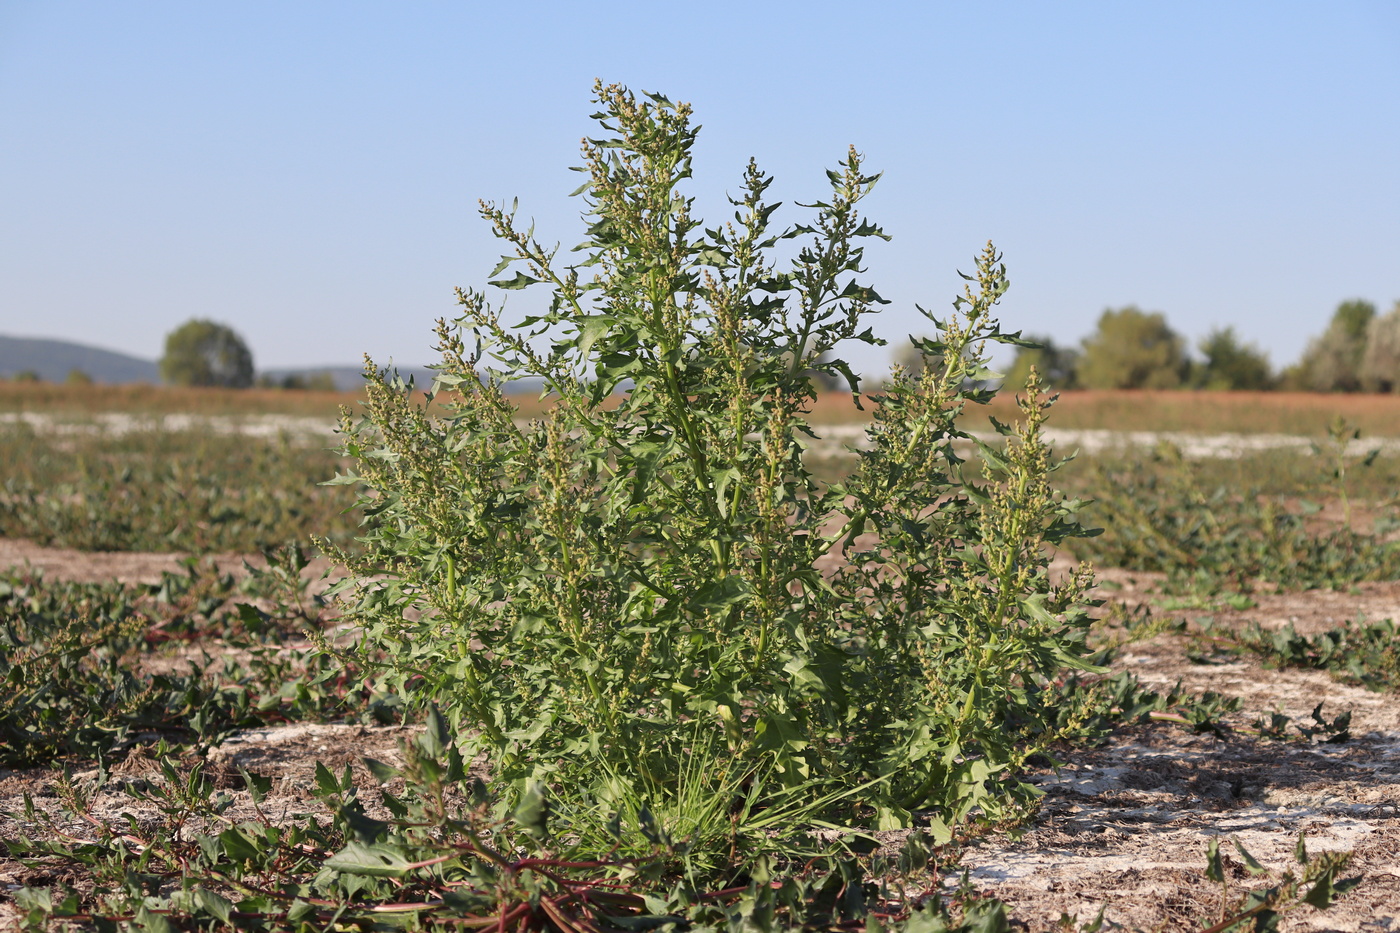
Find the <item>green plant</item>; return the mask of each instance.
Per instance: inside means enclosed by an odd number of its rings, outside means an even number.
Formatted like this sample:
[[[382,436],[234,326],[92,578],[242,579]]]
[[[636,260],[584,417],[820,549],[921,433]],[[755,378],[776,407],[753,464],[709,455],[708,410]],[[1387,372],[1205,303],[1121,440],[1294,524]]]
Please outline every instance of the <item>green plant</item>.
[[[885,234],[856,210],[875,182],[852,149],[808,224],[774,230],[768,178],[750,163],[732,224],[702,230],[684,193],[694,135],[688,106],[598,85],[605,137],[584,145],[589,231],[579,263],[566,268],[507,212],[487,204],[481,211],[510,249],[495,273],[519,266],[498,288],[549,287],[549,309],[511,329],[479,292],[461,291],[458,327],[440,323],[439,394],[454,393],[449,418],[431,419],[401,384],[368,367],[366,416],[342,423],[355,472],[335,479],[364,490],[363,555],[341,557],[359,577],[340,588],[386,685],[419,706],[439,701],[468,753],[489,752],[498,791],[509,804],[543,785],[571,830],[606,845],[608,813],[649,811],[667,831],[700,823],[731,865],[775,844],[767,831],[823,819],[907,826],[916,810],[944,822],[1021,813],[1034,792],[1016,778],[1026,758],[1053,738],[1047,686],[1065,667],[1084,667],[1088,571],[1052,584],[1045,546],[1080,533],[1075,508],[1049,485],[1054,463],[1039,433],[1049,402],[1032,377],[1002,447],[981,446],[982,478],[971,477],[955,446],[971,440],[956,424],[967,406],[988,400],[985,344],[1021,342],[1000,330],[991,311],[1008,286],[998,253],[988,244],[939,337],[916,342],[939,366],[894,379],[876,400],[867,449],[845,483],[821,484],[803,466],[814,370],[857,379],[831,351],[845,339],[878,342],[862,321],[883,299],[859,281],[865,240]],[[557,401],[541,420],[520,423],[500,381],[538,378]],[[772,251],[790,241],[796,258],[780,271]],[[500,372],[478,371],[487,354]]]
[[[238,595],[232,578],[203,563],[188,561],[182,573],[166,573],[158,585],[66,583],[16,575],[0,578],[0,764],[12,766],[51,762],[60,757],[119,757],[136,744],[160,738],[211,745],[235,729],[297,719],[322,719],[363,711],[368,719],[390,718],[393,698],[364,695],[349,669],[319,650],[282,648],[281,643],[291,630],[312,632],[319,621],[272,601],[269,613],[234,601]],[[178,650],[182,658],[174,664],[152,664],[161,646]],[[229,654],[217,665],[205,646]]]
[[[1074,544],[1076,556],[1111,566],[1166,573],[1170,590],[1215,593],[1229,589],[1251,590],[1262,582],[1289,589],[1342,586],[1365,580],[1391,578],[1400,567],[1400,543],[1388,539],[1380,522],[1369,532],[1350,527],[1350,507],[1344,503],[1345,521],[1338,527],[1312,517],[1322,507],[1263,490],[1260,476],[1246,480],[1247,485],[1213,485],[1204,479],[1202,465],[1185,460],[1179,449],[1163,443],[1150,457],[1100,462],[1092,467],[1086,486],[1093,491],[1092,517],[1105,529],[1101,536]],[[1347,457],[1333,440],[1329,479],[1345,494]],[[1314,488],[1318,481],[1315,465],[1311,477]]]
[[[1311,724],[1302,724],[1278,710],[1256,716],[1245,724],[1226,720],[1240,711],[1243,701],[1210,691],[1195,696],[1182,691],[1180,683],[1162,693],[1146,689],[1132,672],[1121,671],[1108,678],[1092,679],[1073,676],[1057,687],[1059,718],[1063,737],[1076,742],[1097,743],[1123,726],[1159,723],[1187,727],[1193,732],[1223,737],[1235,735],[1273,741],[1341,743],[1350,740],[1350,712],[1345,712],[1329,720],[1323,717],[1321,702],[1311,711]]]
[[[1283,914],[1304,906],[1322,910],[1330,908],[1334,900],[1360,883],[1361,877],[1340,878],[1352,855],[1344,852],[1327,852],[1311,857],[1307,851],[1305,835],[1300,835],[1294,849],[1294,858],[1301,873],[1287,870],[1279,875],[1276,883],[1231,898],[1227,858],[1221,852],[1218,838],[1208,844],[1206,876],[1221,886],[1221,909],[1219,922],[1204,929],[1200,933],[1225,933],[1232,930],[1275,931]],[[1258,862],[1236,839],[1234,845],[1244,869],[1251,876],[1259,878],[1277,874]]]
[[[313,532],[345,544],[351,540],[359,515],[346,513],[349,498],[343,491],[319,488],[309,479],[334,471],[340,461],[329,451],[284,437],[272,440],[225,435],[212,430],[144,430],[121,434],[105,434],[84,426],[75,431],[46,433],[18,425],[0,429],[0,535],[27,538],[38,544],[84,550],[226,552],[252,553],[293,540],[307,541]]]
[[[1367,623],[1359,618],[1311,636],[1299,634],[1291,623],[1278,628],[1265,628],[1256,622],[1239,631],[1230,631],[1214,626],[1205,627],[1199,637],[1216,651],[1255,654],[1270,666],[1328,670],[1339,680],[1364,686],[1374,690],[1400,690],[1400,626],[1390,619]]]
[[[1004,906],[963,884],[947,891],[939,877],[940,857],[917,832],[899,852],[861,861],[821,859],[781,876],[762,860],[742,883],[720,890],[697,887],[689,875],[665,872],[663,866],[686,862],[686,851],[665,838],[645,812],[635,824],[615,827],[618,835],[638,836],[642,857],[591,852],[578,840],[556,835],[539,796],[527,797],[511,815],[495,817],[482,784],[467,775],[442,717],[430,712],[426,730],[402,750],[402,770],[365,760],[376,781],[405,781],[402,792],[381,794],[387,819],[370,817],[350,767],[337,775],[318,763],[315,792],[321,811],[275,821],[263,806],[271,780],[242,770],[233,781],[237,790],[219,789],[200,765],[183,766],[158,747],[152,777],[118,784],[101,770],[92,782],[63,775],[56,787],[63,811],[59,818],[26,798],[24,811],[7,814],[15,830],[2,843],[11,858],[38,869],[77,868],[84,876],[81,888],[20,888],[13,896],[26,929],[40,931],[62,921],[100,929],[241,930],[482,929],[576,933],[662,928],[694,931],[850,929],[863,925],[949,933],[1001,933],[1009,928]],[[112,818],[94,806],[100,795],[122,793],[146,812],[143,820]],[[232,819],[239,798],[250,799],[251,818]],[[83,825],[82,839],[70,832],[74,821]]]
[[[1374,447],[1359,456],[1351,453],[1351,442],[1359,439],[1361,435],[1360,429],[1349,423],[1339,414],[1328,427],[1328,438],[1325,444],[1314,443],[1311,448],[1316,456],[1325,458],[1332,481],[1343,510],[1343,526],[1350,531],[1352,524],[1352,508],[1349,496],[1348,473],[1353,466],[1368,468],[1373,466],[1380,452],[1380,447]]]
[[[1255,933],[1275,933],[1283,915],[1303,907],[1324,911],[1330,908],[1336,899],[1352,889],[1363,880],[1359,877],[1339,878],[1350,862],[1351,852],[1329,852],[1313,857],[1307,852],[1305,835],[1300,835],[1294,849],[1294,857],[1302,873],[1296,875],[1291,868],[1280,873],[1271,871],[1251,855],[1238,840],[1232,840],[1241,861],[1239,871],[1260,880],[1272,875],[1276,883],[1231,897],[1230,877],[1233,859],[1222,853],[1219,839],[1212,839],[1207,847],[1205,877],[1221,887],[1221,899],[1217,922],[1197,921],[1206,925],[1189,927],[1199,933],[1225,933],[1251,931]],[[1139,933],[1139,928],[1130,928],[1105,919],[1105,909],[1101,907],[1095,919],[1082,923],[1076,918],[1063,913],[1056,928],[1069,933],[1105,933],[1112,931]]]

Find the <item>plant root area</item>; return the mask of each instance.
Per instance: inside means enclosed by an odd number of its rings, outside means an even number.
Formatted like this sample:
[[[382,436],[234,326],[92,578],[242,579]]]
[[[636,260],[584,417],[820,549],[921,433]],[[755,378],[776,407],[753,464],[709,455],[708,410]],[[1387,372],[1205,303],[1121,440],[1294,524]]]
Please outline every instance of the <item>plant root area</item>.
[[[977,890],[1004,900],[1020,930],[1055,930],[1062,914],[1090,922],[1102,908],[1106,920],[1139,929],[1198,930],[1220,918],[1221,888],[1204,874],[1206,846],[1219,839],[1233,898],[1271,881],[1250,877],[1230,840],[1238,840],[1260,863],[1278,873],[1291,868],[1298,835],[1305,832],[1308,851],[1345,850],[1355,853],[1346,875],[1365,879],[1325,913],[1303,906],[1282,917],[1281,931],[1400,931],[1400,705],[1396,695],[1342,683],[1324,671],[1266,668],[1250,655],[1201,655],[1198,642],[1176,631],[1122,648],[1112,665],[1134,673],[1146,689],[1167,691],[1179,682],[1187,694],[1217,693],[1242,700],[1241,709],[1224,717],[1223,735],[1194,732],[1187,726],[1163,722],[1120,728],[1101,746],[1058,748],[1060,768],[1045,767],[1029,777],[1046,793],[1037,816],[1020,834],[987,834],[941,856],[945,882],[951,888],[965,870]],[[273,779],[262,813],[288,820],[325,811],[313,792],[318,760],[337,775],[350,766],[365,803],[376,803],[380,788],[360,760],[367,756],[398,765],[400,743],[413,728],[305,723],[243,731],[205,754],[205,771],[236,798],[226,816],[236,823],[256,813],[238,769]],[[1256,623],[1269,628],[1292,624],[1300,634],[1315,634],[1354,619],[1400,618],[1400,583],[1363,584],[1349,590],[1253,595],[1253,607],[1173,609],[1156,591],[1161,580],[1152,574],[1103,571],[1101,596],[1129,604],[1156,602],[1154,613],[1197,623],[1207,616],[1219,632]],[[82,554],[0,541],[0,565],[30,563],[54,578],[149,580],[174,566],[170,555]],[[58,813],[58,769],[0,770],[0,834],[10,838],[27,831],[20,818],[26,793],[43,810]],[[160,779],[153,762],[138,745],[113,770],[113,782],[94,802],[93,816],[114,821],[130,813],[139,825],[155,815],[118,788],[121,783]],[[1352,711],[1349,740],[1257,738],[1246,731],[1253,720],[1277,711],[1304,725],[1319,702],[1327,719]],[[9,895],[21,885],[82,884],[81,874],[38,870],[0,857],[0,930],[19,919]],[[66,818],[59,826],[78,839],[93,838],[92,824]],[[96,776],[90,765],[74,767],[75,778]]]

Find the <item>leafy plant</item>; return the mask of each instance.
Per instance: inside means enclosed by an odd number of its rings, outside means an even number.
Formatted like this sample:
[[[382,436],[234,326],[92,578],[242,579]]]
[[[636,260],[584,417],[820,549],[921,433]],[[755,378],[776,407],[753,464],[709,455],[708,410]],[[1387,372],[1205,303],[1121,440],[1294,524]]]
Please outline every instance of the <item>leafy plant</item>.
[[[30,539],[39,545],[110,551],[256,552],[292,541],[307,541],[313,532],[344,543],[351,539],[359,516],[344,514],[349,504],[339,490],[319,488],[310,479],[334,472],[339,462],[331,452],[284,438],[269,440],[220,434],[212,430],[153,430],[111,435],[92,430],[47,434],[20,424],[0,429],[0,535]]]
[[[553,834],[542,798],[529,795],[511,815],[496,817],[481,783],[468,776],[443,718],[430,712],[425,732],[403,746],[403,769],[365,760],[376,781],[404,781],[402,792],[381,794],[387,819],[371,817],[350,769],[338,775],[318,763],[315,790],[321,812],[275,821],[263,807],[271,780],[242,770],[238,790],[218,789],[200,765],[185,768],[158,748],[156,776],[119,787],[150,815],[140,821],[98,817],[95,801],[116,790],[104,772],[91,782],[64,777],[57,787],[68,819],[57,818],[27,799],[23,812],[8,814],[17,832],[4,843],[11,857],[35,868],[78,867],[87,879],[82,891],[22,888],[14,896],[28,929],[43,930],[57,920],[105,929],[139,929],[350,930],[387,925],[426,929],[552,930],[571,933],[672,927],[694,931],[844,929],[867,923],[953,933],[994,933],[1008,929],[1005,907],[964,884],[947,891],[939,878],[939,855],[916,833],[902,850],[867,860],[818,860],[796,872],[779,874],[761,860],[745,882],[725,889],[697,888],[686,873],[668,873],[663,866],[686,863],[686,851],[664,837],[646,815],[616,833],[639,836],[642,857],[588,851],[579,840]],[[246,796],[253,817],[236,820],[230,815]],[[70,833],[71,819],[85,824],[84,839]]]
[[[796,871],[780,872],[766,859],[757,859],[744,882],[720,889],[697,886],[687,847],[665,837],[645,813],[633,825],[615,825],[616,839],[640,834],[639,856],[591,852],[583,840],[554,833],[543,797],[530,794],[508,816],[493,816],[490,795],[466,770],[443,717],[430,710],[425,731],[402,745],[400,770],[366,758],[375,782],[402,790],[378,792],[384,818],[373,817],[349,766],[339,775],[316,765],[317,811],[274,820],[264,806],[271,779],[244,771],[221,790],[199,764],[184,766],[158,746],[149,779],[115,781],[101,768],[92,780],[63,775],[55,785],[62,813],[41,809],[27,796],[23,811],[7,814],[14,831],[2,843],[12,859],[46,872],[77,868],[84,876],[82,887],[20,888],[12,894],[25,929],[41,932],[57,921],[101,929],[357,930],[367,928],[550,930],[571,933],[667,928],[702,933],[741,929],[754,931],[884,929],[942,933],[1004,933],[1012,928],[1007,905],[977,892],[965,874],[956,886],[941,880],[957,867],[956,855],[913,832],[901,847],[864,858],[815,858]],[[1351,854],[1337,851],[1311,857],[1301,835],[1293,851],[1299,869],[1273,873],[1236,842],[1240,867],[1211,840],[1204,877],[1222,888],[1217,922],[1205,921],[1200,933],[1275,929],[1282,915],[1305,906],[1324,911],[1362,880],[1344,876]],[[1085,932],[1128,929],[1105,919],[1103,909],[1088,923],[1063,915],[1058,927]],[[100,801],[116,792],[143,810],[140,821]],[[1229,878],[1245,871],[1267,885],[1233,895]]]
[[[1368,469],[1373,465],[1380,451],[1378,446],[1356,457],[1350,453],[1351,442],[1360,439],[1360,429],[1349,423],[1339,414],[1329,426],[1326,445],[1313,444],[1312,448],[1315,455],[1326,459],[1330,476],[1343,509],[1343,526],[1350,531],[1352,524],[1352,510],[1349,496],[1348,474],[1353,465]]]
[[[865,240],[886,236],[856,209],[876,181],[852,149],[808,223],[775,230],[768,178],[750,162],[732,223],[703,230],[683,192],[695,133],[688,106],[598,85],[603,137],[584,144],[589,231],[577,264],[566,267],[508,212],[484,203],[481,211],[510,250],[496,269],[498,288],[549,287],[549,309],[512,329],[481,293],[463,290],[457,326],[440,323],[439,395],[453,394],[450,418],[430,419],[402,384],[370,368],[366,417],[344,419],[345,449],[357,470],[336,480],[364,490],[363,556],[340,555],[359,576],[341,589],[386,685],[419,706],[441,702],[467,754],[486,752],[508,806],[543,786],[570,829],[606,848],[611,814],[633,819],[645,808],[665,831],[704,834],[728,864],[773,846],[769,831],[872,812],[881,826],[906,826],[921,809],[942,822],[1019,813],[1034,793],[1015,778],[1026,758],[1054,737],[1046,686],[1065,667],[1084,667],[1088,570],[1052,584],[1045,546],[1080,533],[1074,509],[1048,482],[1055,465],[1039,433],[1050,402],[1032,377],[1002,447],[981,446],[982,478],[970,477],[954,446],[970,439],[956,422],[968,406],[988,400],[985,344],[1020,342],[991,316],[1008,283],[998,253],[988,244],[939,337],[916,342],[935,367],[895,378],[875,401],[868,448],[848,481],[824,485],[808,474],[802,453],[817,431],[803,416],[814,395],[812,371],[858,380],[832,351],[845,340],[878,342],[863,321],[884,299],[859,280]],[[520,378],[540,379],[555,403],[542,419],[521,424],[501,384]],[[773,252],[789,242],[795,258],[781,271]]]
[[[1340,878],[1350,861],[1351,852],[1329,852],[1313,857],[1307,851],[1305,834],[1300,834],[1294,849],[1295,860],[1300,867],[1299,875],[1290,869],[1279,873],[1270,870],[1251,855],[1238,840],[1232,840],[1240,861],[1239,872],[1259,879],[1276,878],[1273,884],[1231,896],[1230,878],[1234,860],[1222,852],[1219,839],[1212,839],[1207,847],[1205,877],[1221,886],[1221,902],[1217,922],[1189,928],[1201,933],[1223,933],[1251,931],[1255,933],[1274,933],[1285,914],[1304,907],[1312,907],[1319,911],[1330,909],[1336,899],[1357,886],[1362,879],[1358,877]],[[1131,928],[1105,919],[1105,909],[1101,908],[1093,920],[1082,923],[1077,918],[1062,913],[1057,929],[1077,933],[1138,932],[1138,928]]]
[[[1065,740],[1095,744],[1125,726],[1161,723],[1183,726],[1196,733],[1309,743],[1320,741],[1335,743],[1350,740],[1350,711],[1329,719],[1323,717],[1321,703],[1311,712],[1311,723],[1300,723],[1277,709],[1245,721],[1239,714],[1243,701],[1211,691],[1194,695],[1182,690],[1180,682],[1165,691],[1148,690],[1132,671],[1120,670],[1104,676],[1074,672],[1055,685],[1059,727]],[[1089,660],[1106,668],[1124,644],[1143,642],[1163,632],[1186,633],[1186,622],[1153,615],[1145,603],[1130,611],[1123,603],[1112,603],[1101,621],[1102,627],[1119,626],[1123,634],[1105,642]],[[1195,636],[1216,646],[1235,644],[1230,634],[1212,638],[1213,627]],[[1197,652],[1187,656],[1197,663],[1212,663],[1212,659]]]
[[[1231,898],[1227,857],[1221,853],[1219,839],[1212,839],[1208,846],[1206,876],[1221,886],[1221,918],[1218,923],[1204,929],[1200,933],[1224,933],[1231,930],[1275,931],[1283,914],[1304,906],[1327,910],[1335,899],[1360,883],[1361,877],[1340,878],[1350,860],[1350,852],[1328,852],[1312,857],[1307,851],[1305,835],[1300,835],[1294,848],[1294,858],[1300,870],[1296,875],[1292,869],[1284,871],[1275,883]],[[1243,868],[1249,875],[1260,878],[1276,874],[1256,860],[1236,839],[1234,845]]]
[[[1263,659],[1266,665],[1276,667],[1298,667],[1330,671],[1337,679],[1365,686],[1373,690],[1400,690],[1400,628],[1391,618],[1369,623],[1359,618],[1311,636],[1301,635],[1291,623],[1277,628],[1266,628],[1255,622],[1241,630],[1230,631],[1214,626],[1203,629],[1200,637],[1218,651],[1253,654]]]
[[[364,696],[353,672],[311,646],[298,649],[278,645],[292,624],[307,625],[308,619],[287,620],[272,603],[273,614],[237,602],[234,581],[208,564],[189,561],[183,573],[166,573],[158,585],[64,583],[31,576],[0,577],[0,760],[8,766],[52,762],[56,756],[111,757],[158,737],[211,744],[237,728],[290,720],[339,716],[360,709],[375,719],[392,716],[393,698]],[[180,649],[185,663],[152,664],[152,655],[161,645]],[[202,647],[216,638],[225,657],[220,665]]]
[[[1264,581],[1288,589],[1343,586],[1364,580],[1391,578],[1400,568],[1400,542],[1389,540],[1379,527],[1369,532],[1351,527],[1349,509],[1346,523],[1334,527],[1310,517],[1305,506],[1291,506],[1284,497],[1247,486],[1210,486],[1202,481],[1199,468],[1185,460],[1178,449],[1162,444],[1151,457],[1098,464],[1087,483],[1094,491],[1093,517],[1105,527],[1102,536],[1073,545],[1077,556],[1117,567],[1168,573],[1170,589],[1212,593],[1230,589],[1250,590]],[[1345,457],[1329,466],[1329,479],[1345,484]]]

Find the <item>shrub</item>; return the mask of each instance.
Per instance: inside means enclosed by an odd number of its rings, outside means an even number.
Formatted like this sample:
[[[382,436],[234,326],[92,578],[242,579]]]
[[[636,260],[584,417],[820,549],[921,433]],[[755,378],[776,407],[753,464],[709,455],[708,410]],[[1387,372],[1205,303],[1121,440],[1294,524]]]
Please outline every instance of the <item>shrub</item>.
[[[482,213],[509,247],[493,286],[551,288],[548,310],[511,329],[479,291],[459,291],[462,317],[437,329],[443,357],[434,392],[453,395],[450,418],[433,420],[402,383],[368,365],[366,416],[341,423],[357,471],[334,481],[360,485],[368,512],[361,556],[339,555],[357,575],[340,589],[382,683],[419,707],[440,703],[467,753],[487,752],[505,805],[547,794],[570,830],[610,846],[609,820],[634,821],[728,860],[767,830],[870,812],[885,826],[907,825],[918,809],[945,820],[1013,815],[1033,794],[1015,772],[1053,737],[1044,689],[1066,667],[1084,667],[1088,570],[1052,584],[1044,546],[1079,532],[1074,510],[1048,483],[1054,464],[1039,432],[1049,403],[1033,375],[1003,448],[981,447],[982,478],[966,478],[956,420],[967,406],[987,401],[984,343],[1018,343],[991,316],[1008,283],[998,253],[988,244],[940,336],[916,342],[939,366],[893,378],[877,405],[858,469],[844,484],[822,485],[803,466],[814,370],[858,382],[831,350],[846,339],[879,343],[862,321],[883,299],[859,280],[865,239],[886,237],[856,209],[875,182],[852,149],[808,223],[774,230],[768,178],[750,162],[733,223],[702,230],[679,186],[690,176],[690,107],[597,85],[604,137],[584,144],[589,229],[579,264],[565,267],[505,210],[483,203]],[[502,382],[541,379],[555,403],[539,421],[519,423]],[[771,253],[793,240],[795,258],[781,271]]]

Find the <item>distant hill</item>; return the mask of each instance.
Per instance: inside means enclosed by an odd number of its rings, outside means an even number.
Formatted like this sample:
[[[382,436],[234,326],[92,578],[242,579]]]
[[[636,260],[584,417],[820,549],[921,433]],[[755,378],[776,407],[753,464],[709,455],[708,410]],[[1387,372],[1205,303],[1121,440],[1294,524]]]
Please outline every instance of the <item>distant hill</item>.
[[[32,370],[45,382],[62,383],[73,370],[80,370],[99,384],[161,383],[157,362],[112,351],[57,339],[11,337],[0,335],[0,378],[11,379],[18,373]],[[304,380],[320,374],[329,374],[339,391],[358,391],[364,382],[362,366],[300,366],[257,371],[257,376],[279,382],[289,377],[298,377]],[[397,371],[406,380],[412,377],[417,388],[426,391],[432,384],[434,371],[422,366],[400,366]],[[528,379],[510,385],[507,390],[514,392],[538,392],[540,384],[538,380]]]
[[[95,382],[111,384],[145,382],[155,384],[161,381],[157,362],[116,352],[61,340],[0,336],[0,376],[11,379],[19,372],[31,371],[47,382],[63,382],[72,370],[79,370],[91,377]]]

